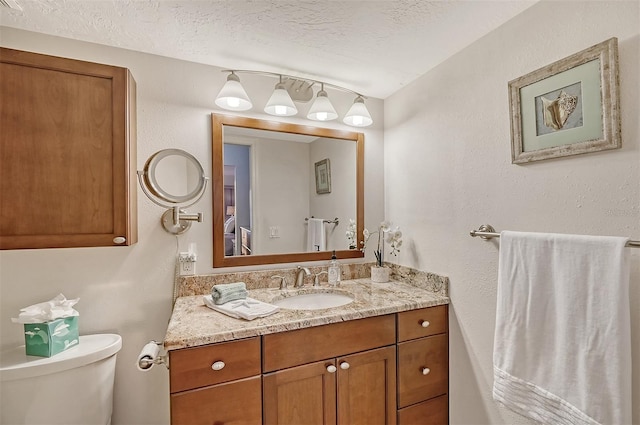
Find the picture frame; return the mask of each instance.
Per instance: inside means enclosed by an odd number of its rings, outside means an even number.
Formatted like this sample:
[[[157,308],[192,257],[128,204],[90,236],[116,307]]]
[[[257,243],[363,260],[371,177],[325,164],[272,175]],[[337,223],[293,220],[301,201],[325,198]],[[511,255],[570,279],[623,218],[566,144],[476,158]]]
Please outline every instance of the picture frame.
[[[519,164],[592,152],[622,148],[621,138],[617,38],[614,37],[509,82],[508,86],[511,121],[511,141],[512,163]]]
[[[315,163],[315,171],[316,193],[319,194],[325,194],[331,192],[331,174],[330,161],[328,157],[322,160]]]

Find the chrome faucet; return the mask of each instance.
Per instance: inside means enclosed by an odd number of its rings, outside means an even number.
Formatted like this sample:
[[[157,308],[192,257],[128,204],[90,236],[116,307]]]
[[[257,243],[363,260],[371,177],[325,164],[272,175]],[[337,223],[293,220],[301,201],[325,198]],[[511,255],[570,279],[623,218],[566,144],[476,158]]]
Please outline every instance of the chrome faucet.
[[[294,286],[296,288],[300,288],[304,286],[304,277],[306,276],[310,276],[311,274],[310,270],[307,267],[297,266],[297,271],[296,278]]]

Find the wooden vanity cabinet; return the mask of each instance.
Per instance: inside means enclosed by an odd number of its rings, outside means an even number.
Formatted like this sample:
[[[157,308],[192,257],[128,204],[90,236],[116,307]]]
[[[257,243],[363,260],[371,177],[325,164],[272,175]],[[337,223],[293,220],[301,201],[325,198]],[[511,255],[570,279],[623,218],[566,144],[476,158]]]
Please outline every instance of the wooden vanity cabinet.
[[[301,424],[350,425],[362,424],[437,425],[448,425],[448,336],[447,305],[277,333],[241,340],[170,351],[171,424],[234,424],[297,425]],[[218,371],[211,367],[218,362]],[[225,366],[219,369],[221,360]]]
[[[410,425],[414,424],[429,425],[440,425],[448,423],[448,319],[447,305],[398,313],[398,343],[397,347],[398,367],[398,425]]]
[[[137,243],[136,120],[136,85],[129,69],[8,49],[0,49],[0,249],[113,246]]]

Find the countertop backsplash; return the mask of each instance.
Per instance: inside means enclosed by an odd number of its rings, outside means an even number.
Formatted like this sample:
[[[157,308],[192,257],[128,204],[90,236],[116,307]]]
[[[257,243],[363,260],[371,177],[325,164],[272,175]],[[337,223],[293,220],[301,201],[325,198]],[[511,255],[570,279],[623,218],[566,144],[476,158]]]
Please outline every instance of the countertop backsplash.
[[[213,285],[234,282],[244,282],[249,290],[255,289],[278,288],[280,279],[270,279],[275,275],[284,276],[289,285],[294,285],[297,270],[296,266],[291,268],[266,270],[231,272],[205,275],[183,276],[179,278],[177,296],[180,297],[209,294]],[[385,263],[385,266],[392,268],[391,279],[403,282],[443,296],[448,296],[449,290],[449,278],[432,273],[390,263]],[[376,264],[372,262],[367,263],[341,264],[341,280],[347,280],[370,278],[370,268]],[[326,270],[326,265],[307,267],[313,275]],[[328,275],[321,275],[320,282],[326,284]],[[313,283],[313,277],[306,277],[306,282],[308,286]]]

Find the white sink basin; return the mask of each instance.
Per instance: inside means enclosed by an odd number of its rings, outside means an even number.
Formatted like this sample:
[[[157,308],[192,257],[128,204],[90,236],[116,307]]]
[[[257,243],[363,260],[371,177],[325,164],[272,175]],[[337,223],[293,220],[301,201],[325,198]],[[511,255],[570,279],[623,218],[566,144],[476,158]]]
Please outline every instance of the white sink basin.
[[[306,293],[285,297],[278,297],[270,303],[285,309],[300,310],[313,310],[331,308],[347,305],[355,300],[352,296],[341,293]]]

